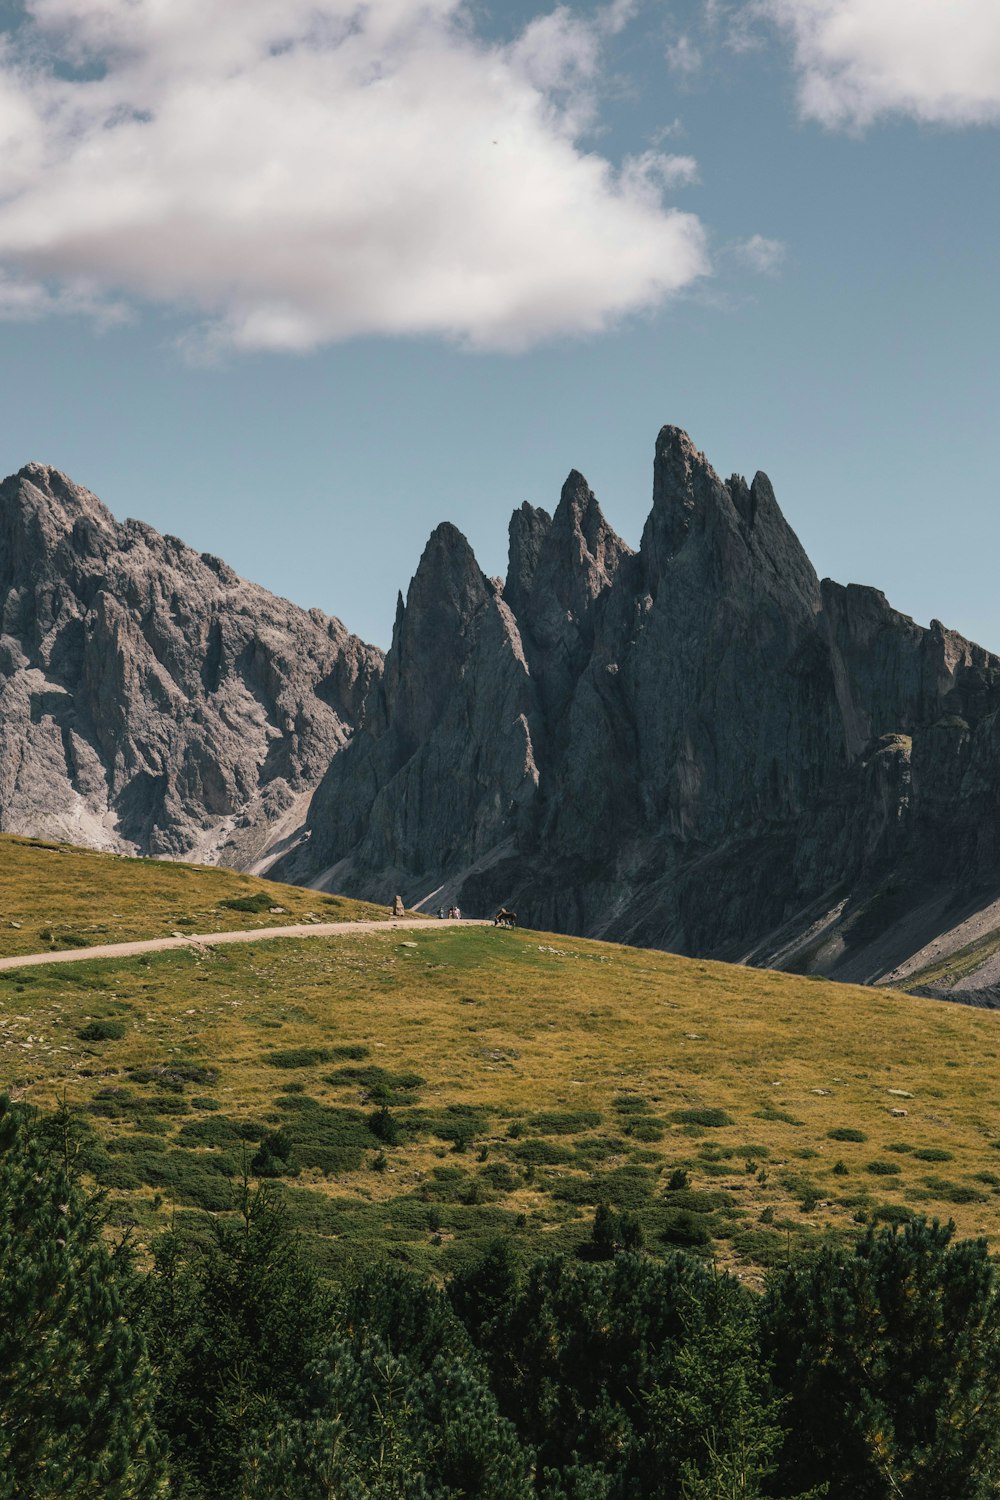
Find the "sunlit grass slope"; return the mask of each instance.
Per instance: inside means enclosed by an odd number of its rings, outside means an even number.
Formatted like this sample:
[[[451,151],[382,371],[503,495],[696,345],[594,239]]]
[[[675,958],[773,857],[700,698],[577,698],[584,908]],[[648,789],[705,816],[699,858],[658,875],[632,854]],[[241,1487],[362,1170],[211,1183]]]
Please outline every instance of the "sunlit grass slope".
[[[80,1159],[109,1193],[118,1223],[135,1222],[140,1240],[173,1222],[197,1228],[201,1214],[227,1211],[243,1167],[271,1173],[322,1263],[335,1273],[353,1256],[385,1254],[442,1271],[496,1232],[511,1232],[529,1249],[575,1247],[586,1240],[599,1201],[638,1213],[650,1249],[686,1244],[753,1272],[826,1233],[851,1234],[865,1221],[895,1222],[917,1212],[955,1218],[961,1234],[1000,1237],[999,1016],[901,995],[549,935],[429,925],[426,930],[237,946],[203,955],[185,952],[0,974],[0,1084],[45,1107],[65,1096],[89,1124]]]
[[[324,922],[385,917],[386,909],[214,868],[115,856],[73,847],[0,834],[0,957],[11,955],[168,936],[175,932],[210,932],[295,923],[313,918]]]

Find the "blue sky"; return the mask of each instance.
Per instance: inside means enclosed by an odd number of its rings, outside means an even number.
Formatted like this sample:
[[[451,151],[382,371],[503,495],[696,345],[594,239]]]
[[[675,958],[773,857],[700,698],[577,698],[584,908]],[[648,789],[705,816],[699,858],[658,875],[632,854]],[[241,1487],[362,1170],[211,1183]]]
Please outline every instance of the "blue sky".
[[[653,439],[663,421],[683,425],[721,473],[765,471],[821,574],[876,585],[923,624],[934,616],[1000,651],[998,467],[1000,190],[1000,10],[993,0],[721,0],[544,8],[375,0],[362,12],[339,0],[172,0],[36,0],[0,13],[0,468],[6,474],[32,458],[57,464],[121,515],[139,515],[302,604],[328,609],[369,640],[387,643],[397,588],[405,588],[431,527],[449,518],[469,535],[486,572],[504,571],[508,514],[524,499],[552,508],[571,466],[586,473],[614,526],[635,546],[649,505]]]

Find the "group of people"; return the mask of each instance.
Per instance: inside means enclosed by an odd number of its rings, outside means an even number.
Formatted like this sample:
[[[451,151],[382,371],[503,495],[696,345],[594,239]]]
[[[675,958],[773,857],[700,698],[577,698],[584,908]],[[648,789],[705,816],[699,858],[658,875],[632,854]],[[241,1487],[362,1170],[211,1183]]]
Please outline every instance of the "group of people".
[[[446,914],[444,907],[439,907],[437,914],[438,918],[443,920],[447,916],[447,920],[461,920],[461,912],[457,904],[449,907]]]

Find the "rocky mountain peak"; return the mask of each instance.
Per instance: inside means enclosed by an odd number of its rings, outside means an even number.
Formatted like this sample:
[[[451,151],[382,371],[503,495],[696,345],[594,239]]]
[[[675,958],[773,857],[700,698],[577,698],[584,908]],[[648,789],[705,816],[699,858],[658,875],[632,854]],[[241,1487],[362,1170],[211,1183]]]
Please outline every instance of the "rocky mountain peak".
[[[38,463],[30,463],[0,484],[0,582],[6,572],[20,573],[25,567],[35,566],[66,541],[83,553],[99,552],[115,534],[116,524],[110,512],[91,492],[75,484],[56,468]]]
[[[438,525],[429,538],[408,591],[406,607],[431,607],[439,618],[445,615],[459,622],[470,617],[485,601],[487,585],[468,540],[460,530],[448,521]]]
[[[736,520],[736,511],[727,489],[706,459],[683,430],[668,424],[659,431],[654,452],[652,508],[644,528],[640,550],[645,574],[654,598],[660,580],[689,539],[718,529],[719,524]]]
[[[119,524],[96,497],[50,466],[32,463],[0,484],[0,740],[15,753],[0,753],[0,829],[53,835],[112,849],[245,864],[261,855],[277,826],[315,787],[332,756],[349,735],[382,657],[321,612],[306,612],[237,577],[226,565],[134,520]]]
[[[524,502],[512,515],[509,525],[508,571],[504,589],[504,597],[516,616],[522,611],[531,595],[536,571],[545,542],[551,531],[553,520],[547,511]]]

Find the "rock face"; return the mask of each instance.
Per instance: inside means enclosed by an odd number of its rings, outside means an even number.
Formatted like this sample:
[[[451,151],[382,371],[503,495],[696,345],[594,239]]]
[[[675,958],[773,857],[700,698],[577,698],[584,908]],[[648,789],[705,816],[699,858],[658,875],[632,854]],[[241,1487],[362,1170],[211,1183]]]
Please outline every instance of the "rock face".
[[[877,590],[820,581],[779,509],[767,477],[720,479],[682,431],[665,426],[655,445],[652,509],[636,552],[614,534],[581,474],[571,472],[553,515],[525,504],[512,515],[507,581],[484,577],[464,536],[447,523],[435,529],[398,613],[386,659],[317,611],[305,612],[239,579],[222,563],[132,520],[119,525],[92,495],[36,464],[0,485],[0,828],[174,858],[212,859],[383,901],[485,914],[508,905],[523,924],[852,979],[903,983],[993,1004],[1000,991],[1000,660],[935,622],[926,630],[892,609]]]
[[[877,590],[820,581],[778,507],[767,477],[720,479],[682,431],[665,426],[656,442],[652,510],[635,553],[609,527],[582,476],[571,473],[553,516],[525,504],[511,518],[509,575],[503,585],[482,575],[465,539],[450,525],[434,532],[398,615],[383,677],[373,683],[356,737],[333,761],[309,809],[310,840],[284,868],[380,900],[401,889],[408,906],[456,901],[469,912],[510,905],[531,925],[859,979],[883,978],[930,940],[1000,895],[1000,660],[935,622],[926,630],[893,610]]]
[[[304,611],[237,577],[225,564],[135,520],[119,524],[95,497],[50,468],[32,464],[0,485],[0,830],[58,837],[113,850],[252,866],[293,833],[314,787],[353,729],[362,701],[381,669],[381,654],[317,611]]]

